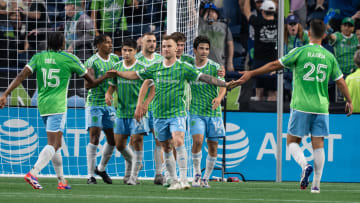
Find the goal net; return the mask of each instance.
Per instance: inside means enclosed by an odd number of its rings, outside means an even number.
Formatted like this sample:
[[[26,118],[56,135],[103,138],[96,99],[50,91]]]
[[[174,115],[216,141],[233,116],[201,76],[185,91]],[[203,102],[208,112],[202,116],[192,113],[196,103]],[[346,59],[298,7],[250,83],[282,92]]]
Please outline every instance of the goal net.
[[[93,45],[94,36],[99,33],[105,33],[111,36],[115,54],[121,55],[121,42],[128,37],[136,39],[146,32],[155,32],[158,42],[158,52],[160,52],[160,43],[162,35],[168,32],[169,25],[177,25],[170,32],[179,31],[187,35],[186,52],[192,55],[192,42],[197,33],[198,15],[200,0],[178,0],[175,8],[168,8],[168,3],[173,1],[155,0],[48,0],[38,0],[26,1],[12,0],[4,1],[0,0],[0,94],[2,94],[16,76],[24,67],[34,54],[46,49],[46,40],[48,33],[56,31],[63,31],[66,39],[66,51],[74,54],[84,62],[95,52]],[[20,176],[28,172],[35,163],[41,150],[47,143],[47,138],[42,118],[40,117],[37,107],[37,98],[36,77],[34,73],[8,96],[8,106],[0,111],[0,175]],[[85,102],[87,94],[83,79],[75,75],[71,79],[68,90],[68,108],[66,126],[64,132],[62,150],[64,175],[81,177],[87,175],[86,147],[89,142],[89,136],[85,126]],[[138,176],[145,178],[154,177],[155,169],[153,153],[155,147],[153,136],[149,135],[144,138],[144,155],[143,168]],[[108,174],[113,177],[124,176],[124,158],[114,149],[114,153],[107,167]],[[189,159],[188,176],[192,178],[191,143],[191,136],[187,135],[185,142]],[[99,162],[106,139],[102,132],[97,153],[97,164]],[[42,176],[51,176],[55,174],[51,163],[40,172]],[[170,13],[176,13],[175,21],[170,21],[168,17],[169,9],[173,9]]]

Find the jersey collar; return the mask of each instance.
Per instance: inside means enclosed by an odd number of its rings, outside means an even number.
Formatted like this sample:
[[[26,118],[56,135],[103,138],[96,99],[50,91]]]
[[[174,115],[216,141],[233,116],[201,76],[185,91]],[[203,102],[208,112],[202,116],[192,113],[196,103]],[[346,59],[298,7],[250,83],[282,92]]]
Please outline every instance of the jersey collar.
[[[97,52],[96,54],[101,61],[105,62],[109,62],[110,60],[110,54],[107,60],[102,58]]]
[[[197,69],[201,69],[205,67],[208,63],[208,59],[206,59],[206,62],[203,66],[199,67],[195,65],[194,67]]]
[[[129,67],[125,65],[125,61],[123,61],[123,67],[128,70],[132,68],[137,62],[137,60],[135,60],[135,62],[130,66]]]

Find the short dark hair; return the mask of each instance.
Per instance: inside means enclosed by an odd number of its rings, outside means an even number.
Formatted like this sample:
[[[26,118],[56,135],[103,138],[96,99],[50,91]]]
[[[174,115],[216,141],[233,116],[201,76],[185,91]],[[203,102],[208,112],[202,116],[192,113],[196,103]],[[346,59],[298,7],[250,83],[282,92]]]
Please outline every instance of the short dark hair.
[[[171,35],[177,44],[180,40],[182,42],[186,42],[186,38],[185,34],[184,34],[180,32],[175,32],[171,34]]]
[[[122,47],[127,46],[135,49],[136,51],[137,49],[137,44],[136,40],[135,40],[131,38],[127,38],[123,41],[122,46]]]
[[[211,45],[209,38],[205,36],[201,36],[201,35],[199,36],[194,39],[193,48],[196,49],[197,49],[200,43],[207,43],[209,45],[209,49]]]
[[[155,33],[151,32],[147,32],[142,35],[144,36],[155,36],[156,37]]]
[[[50,32],[49,34],[48,32],[47,43],[47,50],[59,51],[63,49],[63,47],[65,39],[64,34],[61,32]]]
[[[321,39],[325,33],[326,29],[326,26],[324,22],[322,21],[324,20],[319,19],[315,19],[310,22],[310,26],[311,36],[317,39]]]
[[[110,36],[107,35],[105,34],[101,34],[97,36],[96,36],[94,40],[94,47],[98,47],[96,46],[106,41],[106,38]]]
[[[176,41],[172,35],[164,35],[163,34],[162,41],[167,40],[173,40],[175,43]]]

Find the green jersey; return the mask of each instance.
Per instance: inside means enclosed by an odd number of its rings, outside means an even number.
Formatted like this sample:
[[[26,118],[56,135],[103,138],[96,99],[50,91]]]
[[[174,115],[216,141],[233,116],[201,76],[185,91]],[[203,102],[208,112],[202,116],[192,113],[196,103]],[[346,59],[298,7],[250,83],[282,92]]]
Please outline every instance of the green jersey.
[[[293,93],[291,103],[290,105],[292,109],[305,112],[321,114],[328,114],[329,101],[328,94],[328,83],[330,78],[336,81],[342,77],[342,73],[335,57],[331,53],[321,46],[313,43],[293,49],[291,52],[284,56],[279,60],[282,65],[291,69],[293,73]]]
[[[154,53],[154,57],[151,59],[146,58],[142,53],[143,52],[138,52],[135,56],[136,59],[141,62],[147,65],[148,65],[157,61],[162,61],[163,57],[160,54]]]
[[[192,99],[190,84],[188,82],[185,87],[185,94],[186,108],[188,112],[190,108],[191,99]],[[192,65],[193,66],[195,65],[195,61],[194,57],[191,56],[186,54],[182,54],[179,60],[182,62],[187,62],[187,63]]]
[[[95,79],[100,77],[113,67],[115,63],[119,62],[119,58],[118,56],[114,54],[110,54],[108,59],[106,60],[102,58],[101,57],[98,53],[96,53],[85,62],[85,67],[94,69],[94,75]],[[100,84],[96,87],[89,90],[88,93],[86,104],[86,106],[99,106],[103,107],[107,106],[107,105],[105,101],[105,94],[108,88],[109,84],[108,84],[111,79],[106,79]]]
[[[190,115],[197,115],[209,117],[222,117],[221,110],[221,105],[215,110],[212,109],[212,100],[218,96],[219,92],[219,87],[212,85],[206,83],[201,81],[190,81],[191,88],[191,92],[192,98],[190,108]],[[219,64],[209,59],[208,59],[207,63],[201,67],[194,67],[201,72],[218,78],[224,81],[224,78],[218,77],[217,72],[221,69]]]
[[[140,89],[143,82],[142,80],[129,80],[118,77],[116,77],[111,84],[116,85],[117,89],[118,97],[118,103],[116,116],[119,118],[134,118],[134,114],[136,109],[137,101]],[[114,69],[114,70],[121,71],[143,71],[145,68],[145,64],[142,63],[138,61],[136,61],[133,65],[129,67],[125,66],[124,61],[120,61],[120,62],[115,64]]]
[[[123,12],[125,1],[126,0],[93,0],[91,5],[91,9],[94,10],[98,10],[100,11],[101,19],[100,30],[104,32],[115,32],[117,27],[118,28],[119,28],[123,22],[122,23],[123,16]]]
[[[182,62],[188,62],[186,63],[190,64],[194,66],[195,65],[195,61],[194,57],[191,56],[186,54],[182,54],[179,60]]]
[[[171,118],[175,117],[186,116],[185,99],[185,85],[187,81],[197,81],[201,74],[198,70],[194,69],[191,65],[185,62],[184,63],[177,60],[174,64],[170,66],[166,66],[161,62],[157,62],[142,70],[137,72],[140,78],[145,79],[153,79],[156,89],[156,91],[153,106],[154,114],[154,118]]]
[[[359,42],[357,37],[355,34],[351,34],[351,36],[347,37],[342,34],[342,33],[337,32],[333,34],[335,34],[336,38],[335,42],[334,40],[331,44],[334,48],[334,54],[336,57],[340,66],[341,71],[345,74],[350,74],[355,66],[353,58],[358,46]]]
[[[85,75],[88,72],[82,63],[79,58],[72,54],[62,51],[57,52],[53,51],[44,51],[33,56],[30,61],[26,66],[33,72],[36,72],[36,78],[38,90],[38,105],[39,111],[41,116],[64,113],[67,111],[67,100],[68,86],[72,73],[75,73],[81,76]]]
[[[346,83],[349,89],[350,96],[352,100],[353,106],[353,112],[360,113],[360,68],[358,68],[355,72],[346,77]]]

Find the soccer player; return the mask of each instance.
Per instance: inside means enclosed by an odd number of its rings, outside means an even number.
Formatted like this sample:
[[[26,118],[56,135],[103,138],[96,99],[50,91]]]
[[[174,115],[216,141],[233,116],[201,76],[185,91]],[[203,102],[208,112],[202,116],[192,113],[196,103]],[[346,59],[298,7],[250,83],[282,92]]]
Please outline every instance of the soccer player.
[[[112,155],[115,143],[113,130],[115,117],[115,108],[112,106],[107,106],[105,99],[105,94],[108,88],[108,80],[105,81],[95,88],[89,90],[86,103],[86,126],[89,132],[90,142],[86,147],[87,157],[88,177],[87,184],[96,184],[95,174],[100,175],[105,183],[112,184],[112,180],[105,171],[106,166]],[[119,61],[119,57],[112,53],[112,41],[110,37],[106,35],[101,34],[96,36],[94,41],[94,45],[97,49],[97,53],[88,59],[85,63],[85,67],[87,67],[89,74],[96,78],[100,77],[113,67],[113,65]],[[96,155],[100,136],[102,129],[106,135],[107,141],[103,148],[103,153],[100,163],[96,168]],[[89,84],[85,81],[85,87]]]
[[[322,20],[313,20],[310,24],[310,28],[308,33],[310,40],[310,44],[296,48],[278,60],[269,63],[256,70],[242,72],[243,76],[233,84],[242,84],[252,77],[284,68],[285,67],[291,68],[294,74],[293,89],[293,96],[291,102],[291,112],[288,126],[287,143],[288,148],[295,161],[302,167],[302,174],[300,184],[300,189],[306,189],[309,183],[309,178],[314,168],[308,163],[299,145],[302,138],[310,133],[313,150],[315,172],[311,190],[312,193],[320,193],[320,183],[325,159],[324,150],[324,137],[329,136],[329,113],[328,82],[330,78],[334,80],[346,99],[346,108],[347,116],[351,116],[353,109],[352,100],[336,59],[331,53],[321,46],[322,39],[325,37],[326,26]]]
[[[189,55],[184,53],[186,42],[186,38],[185,34],[184,34],[180,32],[175,32],[171,34],[171,35],[175,40],[177,44],[176,58],[181,61],[184,62],[186,62],[192,65],[196,64],[195,63],[195,61],[193,57]]]
[[[190,133],[193,139],[192,154],[194,170],[194,176],[192,184],[193,187],[201,187],[210,188],[208,182],[215,165],[217,157],[218,139],[220,137],[224,137],[225,133],[220,104],[226,93],[226,88],[208,84],[201,82],[190,82],[192,98],[190,106]],[[217,77],[221,80],[225,78],[218,77],[217,73],[221,68],[219,64],[207,58],[210,51],[210,40],[204,36],[199,36],[195,38],[193,46],[195,57],[195,68],[201,72]],[[207,139],[208,153],[206,163],[205,174],[201,180],[201,165],[202,151],[201,151],[204,138],[204,133]]]
[[[129,80],[146,79],[153,79],[156,89],[154,101],[154,127],[156,135],[161,143],[164,154],[165,164],[172,180],[169,190],[173,190],[186,189],[190,188],[186,175],[187,169],[187,154],[184,143],[186,112],[185,103],[183,99],[184,95],[185,81],[195,81],[199,80],[211,84],[224,87],[233,85],[233,81],[228,83],[206,74],[201,73],[197,70],[192,68],[190,64],[181,62],[176,59],[176,52],[177,46],[175,40],[170,36],[164,36],[162,43],[162,51],[164,58],[162,62],[158,62],[144,69],[136,71],[126,71],[122,72],[118,71],[115,75]],[[180,183],[177,182],[176,165],[171,146],[172,140],[176,149],[177,158],[180,174]]]
[[[152,82],[149,80],[143,83],[139,93],[138,101],[137,106],[135,113],[135,118],[139,119],[141,117],[148,112],[148,117],[149,127],[154,137],[155,141],[154,157],[155,163],[155,173],[154,184],[161,185],[163,184],[164,180],[162,173],[162,167],[163,159],[161,151],[161,146],[159,140],[155,136],[154,128],[153,123],[153,117],[152,106],[151,102],[155,94],[155,87]],[[135,55],[136,59],[141,62],[145,64],[150,64],[163,59],[161,55],[156,53],[156,37],[154,33],[148,32],[143,35],[141,41],[142,39],[142,47],[140,52]],[[151,88],[149,94],[145,100],[146,95],[150,86]]]
[[[88,86],[95,87],[107,78],[111,76],[107,73],[95,80],[87,71],[79,59],[75,56],[69,53],[62,51],[65,47],[65,39],[63,34],[58,32],[49,33],[47,43],[47,50],[33,56],[30,61],[10,85],[0,98],[0,109],[6,105],[8,95],[24,80],[34,72],[36,72],[38,92],[38,108],[44,122],[48,140],[48,144],[44,147],[40,153],[37,161],[32,169],[28,172],[24,178],[34,189],[44,189],[39,183],[37,177],[41,170],[52,160],[59,181],[58,185],[58,189],[72,189],[67,183],[63,176],[62,161],[61,154],[56,152],[61,148],[61,141],[66,120],[67,102],[67,90],[70,78],[72,73],[76,73],[86,79]]]
[[[117,148],[123,155],[127,163],[124,180],[125,183],[129,185],[136,185],[138,174],[142,167],[143,153],[143,136],[149,132],[148,122],[147,122],[146,118],[142,118],[138,123],[134,117],[139,91],[143,81],[139,80],[130,81],[122,78],[115,78],[111,85],[110,85],[106,94],[106,99],[108,104],[111,105],[112,94],[117,88],[118,98],[118,106],[116,114],[116,126],[114,131],[115,135],[115,143]],[[120,72],[137,71],[141,71],[145,68],[145,64],[137,61],[135,57],[137,44],[135,40],[130,39],[126,39],[123,43],[122,51],[123,57],[122,61],[114,65],[113,69]],[[127,140],[130,135],[132,138],[134,150],[132,156],[132,150],[126,148]]]

